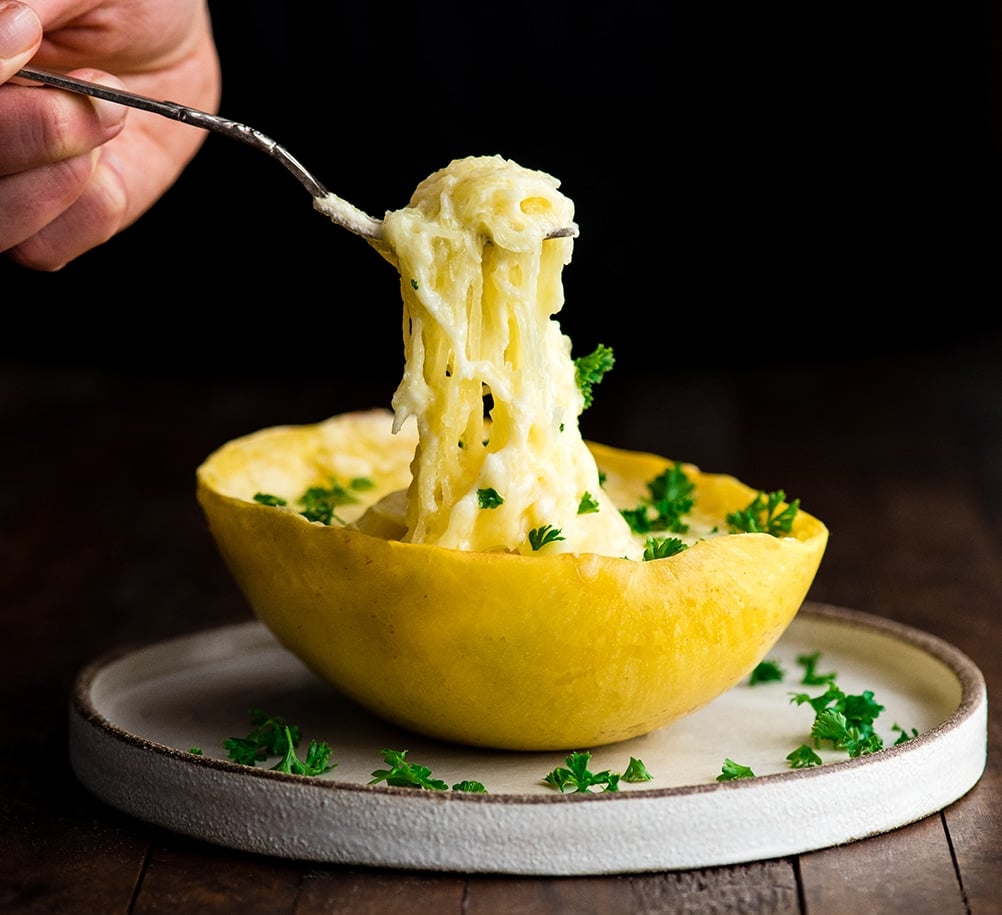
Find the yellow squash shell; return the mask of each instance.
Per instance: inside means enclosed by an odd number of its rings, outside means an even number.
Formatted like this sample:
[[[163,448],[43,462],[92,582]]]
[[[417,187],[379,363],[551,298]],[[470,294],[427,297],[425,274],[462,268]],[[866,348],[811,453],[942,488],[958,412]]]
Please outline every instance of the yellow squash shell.
[[[223,445],[197,469],[197,496],[222,557],[253,610],[288,650],[340,691],[383,719],[427,736],[475,746],[513,750],[582,750],[642,735],[696,711],[739,682],[766,656],[798,611],[819,568],[829,532],[819,520],[800,509],[789,537],[745,534],[706,537],[673,557],[645,562],[592,554],[522,556],[504,552],[470,552],[385,538],[395,525],[389,517],[384,532],[369,513],[365,532],[353,526],[367,506],[407,486],[417,435],[406,428],[393,435],[389,410],[343,414],[317,424],[264,429]],[[291,507],[308,486],[327,485],[332,476],[342,481],[365,476],[376,485],[340,515],[345,524],[309,522],[296,511],[255,503],[256,492],[283,496]],[[611,491],[627,499],[671,463],[663,457],[588,443]],[[730,476],[704,473],[685,465],[696,487],[697,510],[709,518],[747,507],[757,492]]]

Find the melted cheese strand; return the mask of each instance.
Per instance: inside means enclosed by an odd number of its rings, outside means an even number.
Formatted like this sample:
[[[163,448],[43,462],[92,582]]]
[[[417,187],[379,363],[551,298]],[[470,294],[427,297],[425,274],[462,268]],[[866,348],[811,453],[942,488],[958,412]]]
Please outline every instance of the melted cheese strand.
[[[505,550],[531,555],[529,531],[549,525],[564,537],[543,547],[543,554],[573,551],[637,557],[637,544],[623,518],[600,487],[598,468],[577,427],[584,400],[577,385],[570,341],[552,318],[564,305],[561,275],[573,252],[572,238],[546,239],[547,234],[573,221],[573,203],[559,192],[556,179],[499,157],[476,157],[454,161],[419,184],[407,208],[386,214],[383,233],[398,257],[404,312],[405,369],[392,401],[395,431],[414,416],[419,436],[407,498],[405,540],[467,550]],[[504,501],[496,508],[481,508],[480,490],[494,490]],[[577,514],[585,492],[600,504],[597,512]]]

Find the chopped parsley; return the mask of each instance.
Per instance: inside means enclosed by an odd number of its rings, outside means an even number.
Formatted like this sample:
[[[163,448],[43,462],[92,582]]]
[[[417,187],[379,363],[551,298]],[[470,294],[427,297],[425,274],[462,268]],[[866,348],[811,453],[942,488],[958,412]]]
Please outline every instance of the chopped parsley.
[[[808,744],[803,744],[786,756],[786,760],[788,761],[791,768],[804,768],[823,765],[823,760]]]
[[[846,694],[833,682],[829,682],[824,693],[812,698],[806,693],[793,693],[790,701],[798,705],[807,704],[816,712],[810,733],[816,748],[828,741],[834,750],[846,751],[853,759],[882,749],[883,741],[874,728],[874,722],[885,707],[875,701],[873,692],[868,689],[857,695]]]
[[[767,494],[759,491],[749,505],[743,509],[727,514],[726,519],[731,533],[767,533],[777,537],[789,534],[795,517],[799,509],[800,499],[795,499],[783,508],[786,497],[782,489]]]
[[[406,760],[407,750],[382,749],[381,753],[389,769],[377,769],[372,772],[373,778],[367,783],[371,785],[383,782],[396,787],[415,787],[433,790],[448,790],[448,784],[440,779],[432,778],[430,768]]]
[[[780,681],[784,679],[785,674],[779,662],[774,660],[762,660],[755,668],[752,672],[749,679],[749,685],[753,686],[765,682]]]
[[[621,513],[634,533],[647,533],[652,531],[665,530],[679,534],[688,532],[688,525],[681,520],[693,507],[695,485],[689,478],[681,464],[675,463],[666,468],[661,474],[647,482],[648,496],[643,498],[638,506],[632,509],[622,509]]]
[[[294,746],[288,733],[290,729],[286,725],[287,747],[286,752],[278,763],[271,768],[275,771],[306,776],[315,776],[324,774],[335,767],[329,761],[331,754],[331,747],[325,742],[312,740],[307,750],[305,762],[300,760],[296,754]]]
[[[621,774],[605,770],[593,773],[589,768],[591,753],[587,751],[573,751],[565,759],[565,766],[554,768],[544,777],[543,781],[563,793],[571,791],[581,793],[590,792],[594,789],[599,789],[603,792],[618,792],[620,781],[636,783],[649,781],[653,778],[643,761],[631,756],[626,771]]]
[[[457,792],[478,793],[488,793],[486,788],[481,782],[474,780],[462,780],[452,786],[452,790]]]
[[[287,500],[278,496],[266,493],[258,492],[253,497],[254,501],[266,506],[277,507],[282,507],[287,505]]]
[[[586,491],[581,498],[578,505],[577,514],[582,514],[597,513],[600,507],[598,502],[591,493]]]
[[[834,671],[824,674],[817,673],[817,665],[821,655],[819,651],[808,655],[802,655],[797,657],[797,662],[805,669],[800,683],[807,685],[822,685],[834,682],[837,675]]]
[[[720,775],[715,776],[717,781],[728,781],[741,779],[754,778],[755,774],[751,768],[736,762],[729,758],[725,758]]]
[[[478,504],[481,509],[494,509],[503,504],[504,500],[494,488],[483,488],[477,490]]]
[[[367,784],[371,785],[383,782],[394,787],[413,787],[431,790],[445,791],[450,788],[445,781],[431,776],[431,771],[429,767],[410,762],[406,758],[407,750],[382,749],[383,761],[391,768],[375,770],[371,773],[373,777]],[[465,779],[453,785],[452,790],[457,792],[478,793],[488,793],[483,784],[477,780]]]
[[[836,685],[836,672],[818,673],[821,652],[798,655],[796,661],[803,669],[800,682],[805,685],[825,686],[824,692],[813,697],[805,693],[791,693],[791,703],[810,705],[815,714],[809,733],[809,740],[792,751],[785,757],[791,768],[804,768],[823,765],[824,759],[815,751],[827,743],[834,750],[846,752],[852,758],[870,754],[884,748],[883,738],[875,731],[874,723],[885,707],[875,701],[873,691],[865,690],[858,694],[847,694]],[[761,662],[753,671],[748,682],[751,685],[784,680],[785,674],[778,661],[767,660]],[[896,722],[891,729],[898,734],[895,746],[905,742],[918,734],[917,728],[909,733]]]
[[[669,557],[677,554],[687,549],[687,543],[676,537],[649,537],[646,541],[643,556],[643,561],[650,561]]]
[[[871,729],[862,729],[854,725],[849,724],[849,720],[844,713],[832,708],[819,712],[811,729],[811,734],[817,747],[824,741],[830,741],[834,749],[847,751],[850,757],[854,758],[875,752],[883,747],[882,738]]]
[[[606,373],[612,368],[615,362],[613,351],[610,347],[599,344],[591,354],[574,359],[576,383],[583,396],[585,410],[593,404],[593,387],[601,381]]]
[[[299,501],[303,508],[301,514],[309,520],[328,525],[334,520],[343,525],[343,521],[335,512],[335,508],[341,505],[358,502],[345,486],[332,479],[330,486],[326,487],[317,486],[308,488]]]
[[[533,551],[538,551],[551,542],[560,541],[565,539],[562,535],[559,528],[554,528],[551,524],[547,524],[529,531],[528,538]]]
[[[279,757],[278,763],[272,766],[273,770],[299,775],[314,776],[326,773],[335,767],[329,762],[332,748],[325,742],[312,740],[308,748],[305,762],[298,758],[296,751],[301,739],[300,730],[297,726],[289,725],[279,716],[274,716],[258,709],[252,709],[249,714],[253,727],[246,737],[232,737],[224,740],[223,745],[232,761],[245,765],[256,766],[258,762],[273,757]]]
[[[295,726],[287,727],[283,717],[271,715],[259,709],[250,709],[249,716],[253,727],[246,737],[232,737],[224,740],[223,745],[232,761],[253,766],[259,761],[276,756],[281,757],[285,755],[290,745],[296,747],[300,740],[300,729]]]
[[[646,766],[642,760],[631,756],[626,770],[621,777],[623,781],[631,783],[637,783],[653,780],[653,776],[648,770]]]
[[[328,525],[335,521],[341,524],[345,523],[335,512],[336,507],[347,504],[358,503],[354,493],[370,489],[375,485],[368,477],[359,477],[351,479],[347,485],[342,484],[335,479],[331,479],[329,487],[317,486],[309,487],[297,501],[304,509],[299,513],[308,520]],[[287,500],[274,494],[259,492],[252,497],[254,501],[266,506],[277,507],[287,506]]]

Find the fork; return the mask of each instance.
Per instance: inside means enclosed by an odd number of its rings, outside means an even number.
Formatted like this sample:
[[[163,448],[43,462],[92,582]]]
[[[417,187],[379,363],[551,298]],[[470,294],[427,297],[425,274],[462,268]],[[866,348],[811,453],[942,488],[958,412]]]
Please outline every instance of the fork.
[[[292,173],[313,197],[314,208],[348,231],[364,238],[391,263],[397,263],[384,237],[382,222],[331,192],[285,148],[259,130],[229,119],[171,101],[160,101],[129,91],[110,88],[93,82],[26,66],[14,74],[22,78],[154,113],[184,123],[209,130],[240,141],[271,156]],[[578,228],[573,222],[570,226],[552,231],[546,238],[577,237]]]

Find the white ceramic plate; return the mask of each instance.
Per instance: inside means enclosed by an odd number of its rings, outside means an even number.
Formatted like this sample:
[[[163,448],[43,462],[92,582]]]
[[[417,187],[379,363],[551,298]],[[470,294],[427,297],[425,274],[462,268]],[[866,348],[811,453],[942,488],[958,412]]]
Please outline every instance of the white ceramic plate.
[[[769,656],[787,671],[783,682],[737,686],[705,708],[666,729],[594,751],[588,768],[622,773],[633,756],[643,761],[654,778],[613,793],[560,793],[543,782],[544,775],[565,763],[565,754],[496,752],[440,743],[392,727],[364,712],[314,677],[257,622],[199,633],[99,660],[80,673],[72,696],[69,735],[71,763],[79,780],[99,798],[124,812],[183,834],[239,850],[311,861],[438,871],[555,875],[608,874],[705,867],[795,854],[886,832],[938,811],[969,791],[983,774],[987,751],[987,696],[982,672],[960,651],[927,633],[844,608],[807,603]],[[842,751],[822,750],[823,766],[791,770],[785,756],[808,739],[814,710],[789,701],[795,691],[819,695],[824,688],[801,685],[799,656],[820,652],[819,672],[835,672],[837,685],[848,695],[870,690],[885,709],[875,723],[886,749],[854,760]],[[335,769],[320,778],[293,776],[229,761],[222,740],[248,735],[251,707],[281,716],[302,729],[301,755],[311,738],[329,742]],[[398,749],[450,785],[467,778],[483,782],[488,794],[368,785],[374,771],[385,767],[381,749]],[[755,778],[723,782],[717,780],[726,757],[752,768]],[[894,724],[919,735],[896,747]]]

